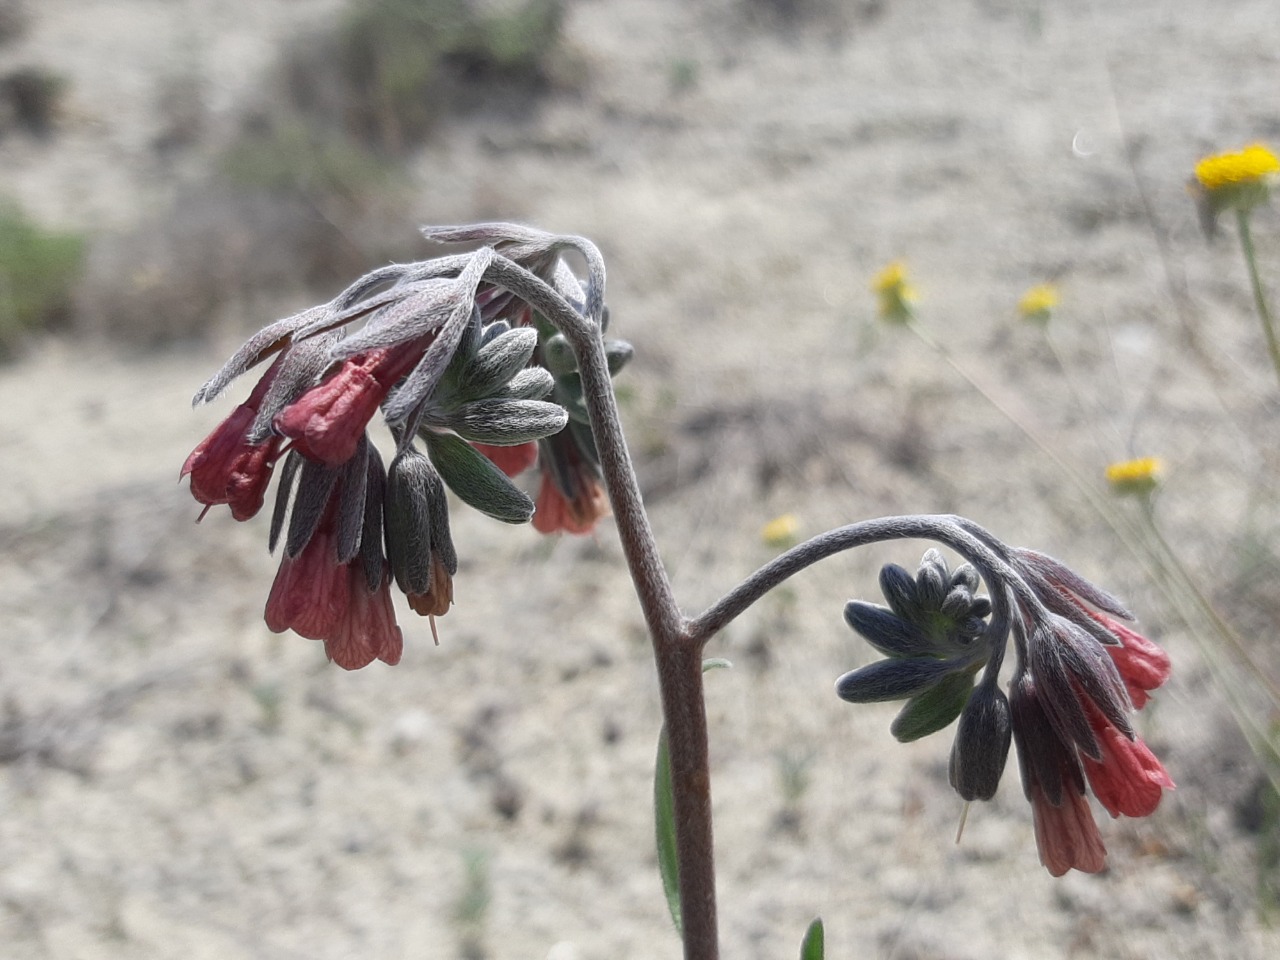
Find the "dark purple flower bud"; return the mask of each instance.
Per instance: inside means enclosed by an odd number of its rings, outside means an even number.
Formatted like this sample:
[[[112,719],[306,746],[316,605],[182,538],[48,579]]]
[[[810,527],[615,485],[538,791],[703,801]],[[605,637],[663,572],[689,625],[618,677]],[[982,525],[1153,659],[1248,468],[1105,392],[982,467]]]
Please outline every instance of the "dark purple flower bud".
[[[1002,690],[994,683],[984,682],[969,698],[961,714],[950,760],[949,781],[958,794],[967,801],[993,799],[1004,770],[1012,737],[1012,722],[1009,702]]]
[[[890,607],[900,617],[913,620],[918,614],[919,607],[917,597],[915,578],[903,567],[891,563],[883,566],[880,572],[879,581],[880,588]]]
[[[921,606],[927,609],[937,609],[941,607],[949,588],[950,576],[947,565],[940,552],[931,548],[924,554],[917,572],[916,580],[918,601]]]
[[[878,661],[845,674],[836,681],[836,692],[842,699],[856,703],[866,703],[899,700],[913,697],[943,680],[947,675],[965,667],[965,663],[931,658],[893,658]]]
[[[410,446],[395,458],[389,472],[384,510],[387,551],[392,574],[398,587],[407,595],[426,594],[432,586],[433,556],[444,545],[435,543],[433,518],[440,502],[447,503],[443,482],[428,458]]]
[[[882,606],[854,600],[847,603],[844,612],[845,621],[875,648],[890,657],[907,657],[936,656],[935,644],[913,623]]]
[[[1015,677],[1010,687],[1010,711],[1025,794],[1030,801],[1038,791],[1054,806],[1061,806],[1068,793],[1082,794],[1084,790],[1084,775],[1075,752],[1063,741],[1050,717],[1040,689],[1029,673],[1023,673]]]

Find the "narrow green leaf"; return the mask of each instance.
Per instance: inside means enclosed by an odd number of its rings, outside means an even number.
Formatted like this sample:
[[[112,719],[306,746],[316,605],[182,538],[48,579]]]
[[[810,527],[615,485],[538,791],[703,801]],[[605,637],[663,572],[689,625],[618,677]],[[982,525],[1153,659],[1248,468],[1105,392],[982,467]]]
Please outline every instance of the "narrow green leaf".
[[[732,662],[725,658],[716,657],[704,659],[702,663],[702,671],[704,674],[715,669],[725,669],[732,668]]]
[[[800,960],[824,960],[824,927],[822,919],[818,917],[813,920],[809,926],[802,942]]]
[[[682,933],[673,791],[667,731],[664,725],[660,733],[655,767],[654,796],[656,839],[658,861],[664,892],[673,923],[678,933]]]

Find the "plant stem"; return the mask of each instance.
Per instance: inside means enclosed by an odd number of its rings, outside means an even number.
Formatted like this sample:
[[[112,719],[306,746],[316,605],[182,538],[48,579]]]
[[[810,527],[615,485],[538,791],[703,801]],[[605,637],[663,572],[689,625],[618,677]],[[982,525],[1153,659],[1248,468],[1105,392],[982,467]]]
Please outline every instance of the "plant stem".
[[[926,539],[947,545],[975,566],[991,590],[994,611],[993,622],[1001,633],[1008,627],[1008,596],[996,586],[1002,583],[1019,592],[1018,600],[1030,607],[1040,607],[1040,602],[1021,585],[1021,577],[990,547],[979,538],[961,527],[957,518],[945,515],[915,515],[886,517],[862,521],[823,533],[792,548],[757,570],[688,625],[689,637],[702,645],[763,596],[789,578],[821,560],[841,552],[873,543],[901,539]]]
[[[662,709],[668,737],[674,807],[684,955],[687,960],[715,960],[719,957],[708,744],[700,645],[691,639],[678,608],[643,503],[622,428],[599,324],[566,318],[558,325],[575,352],[603,475],[623,549],[652,641],[659,681]]]
[[[1257,267],[1255,246],[1252,238],[1248,211],[1244,209],[1236,209],[1236,215],[1242,249],[1249,274],[1256,309],[1262,324],[1270,356],[1278,377],[1280,379],[1280,344],[1266,299]]]
[[[701,649],[682,634],[675,643],[655,643],[661,701],[667,730],[675,823],[681,922],[685,960],[715,960],[719,957],[707,722],[705,711]]]

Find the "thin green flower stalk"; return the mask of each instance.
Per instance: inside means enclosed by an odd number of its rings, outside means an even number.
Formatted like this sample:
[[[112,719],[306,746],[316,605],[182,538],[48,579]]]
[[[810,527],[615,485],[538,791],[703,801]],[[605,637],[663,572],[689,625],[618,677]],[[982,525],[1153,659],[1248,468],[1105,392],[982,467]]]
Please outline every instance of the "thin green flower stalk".
[[[1251,231],[1249,210],[1242,208],[1236,210],[1236,217],[1243,255],[1249,274],[1255,307],[1262,325],[1270,356],[1278,378],[1280,380],[1280,343],[1258,270],[1256,252]]]
[[[1251,230],[1250,217],[1253,210],[1269,200],[1272,185],[1280,174],[1280,160],[1266,145],[1255,143],[1238,152],[1220,154],[1204,158],[1196,164],[1191,189],[1196,201],[1203,229],[1208,237],[1216,233],[1218,216],[1227,209],[1234,212],[1242,250],[1249,275],[1254,302],[1276,374],[1280,379],[1280,343],[1258,270],[1256,253]]]

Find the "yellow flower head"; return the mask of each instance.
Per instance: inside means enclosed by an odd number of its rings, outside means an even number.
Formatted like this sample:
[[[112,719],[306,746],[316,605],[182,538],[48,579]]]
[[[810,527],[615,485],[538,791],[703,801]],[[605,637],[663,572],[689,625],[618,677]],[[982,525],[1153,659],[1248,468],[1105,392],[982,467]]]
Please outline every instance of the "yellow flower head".
[[[1163,460],[1155,457],[1146,457],[1114,463],[1106,468],[1105,474],[1112,491],[1118,495],[1142,495],[1150,493],[1160,484],[1164,470]]]
[[[1037,322],[1047,322],[1053,309],[1059,302],[1058,292],[1054,285],[1046,283],[1035,285],[1028,289],[1018,303],[1018,313],[1024,319]]]
[[[877,275],[872,284],[872,289],[878,296],[880,317],[886,321],[903,323],[911,319],[913,315],[911,305],[916,300],[916,292],[907,281],[907,270],[903,261],[894,261],[888,265]]]
[[[1204,158],[1195,165],[1195,176],[1200,185],[1207,190],[1215,191],[1244,184],[1261,182],[1280,172],[1280,161],[1270,149],[1261,143],[1255,143],[1236,153],[1227,153]]]
[[[1241,152],[1221,154],[1205,158],[1196,164],[1195,177],[1190,184],[1189,189],[1196,201],[1202,228],[1207,236],[1214,236],[1217,217],[1223,210],[1234,209],[1244,214],[1269,199],[1271,182],[1280,176],[1280,159],[1265,145],[1258,143],[1245,147]]]
[[[760,533],[761,539],[766,545],[777,548],[788,546],[794,543],[799,526],[798,518],[794,514],[788,513],[779,516],[764,525]]]

